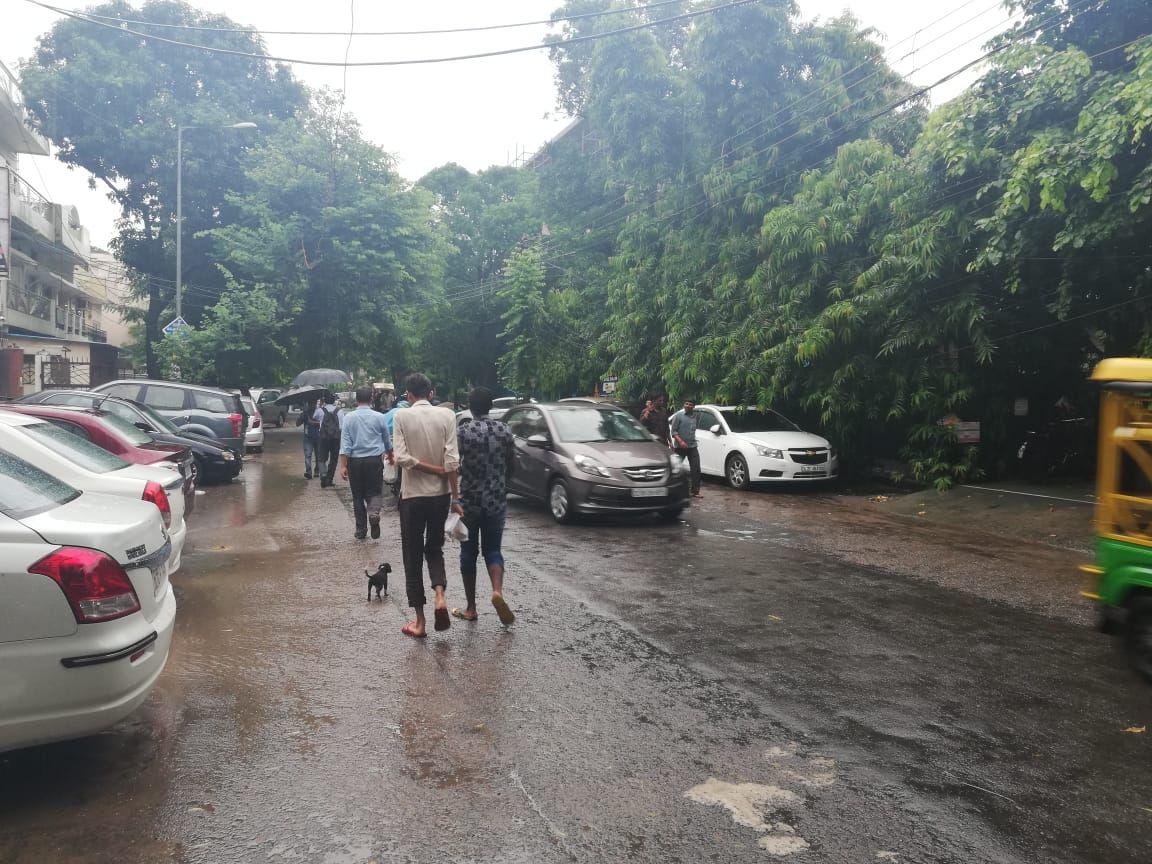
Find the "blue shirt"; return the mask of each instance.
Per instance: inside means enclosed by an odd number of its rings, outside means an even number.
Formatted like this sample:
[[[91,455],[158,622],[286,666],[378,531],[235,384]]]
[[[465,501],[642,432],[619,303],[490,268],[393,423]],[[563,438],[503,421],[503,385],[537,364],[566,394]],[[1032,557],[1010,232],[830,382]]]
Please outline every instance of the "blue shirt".
[[[396,405],[384,414],[385,419],[388,432],[390,436],[394,436],[394,428],[395,416],[398,410],[410,407],[408,400],[400,399]]]
[[[356,458],[379,456],[392,449],[392,441],[385,422],[384,416],[370,407],[361,405],[351,413],[344,416],[342,425],[340,455]]]

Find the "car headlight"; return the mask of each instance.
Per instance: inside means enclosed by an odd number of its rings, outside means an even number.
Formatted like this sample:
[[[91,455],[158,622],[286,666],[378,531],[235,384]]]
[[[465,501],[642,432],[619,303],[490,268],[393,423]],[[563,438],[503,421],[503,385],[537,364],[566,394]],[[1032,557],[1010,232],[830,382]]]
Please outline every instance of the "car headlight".
[[[228,450],[222,450],[221,456],[224,461],[232,461],[236,458],[232,451]]]
[[[608,478],[612,476],[607,467],[598,461],[590,457],[578,453],[574,458],[575,464],[582,472]]]
[[[759,455],[767,458],[780,459],[784,458],[783,453],[780,449],[776,449],[753,444],[755,450]]]

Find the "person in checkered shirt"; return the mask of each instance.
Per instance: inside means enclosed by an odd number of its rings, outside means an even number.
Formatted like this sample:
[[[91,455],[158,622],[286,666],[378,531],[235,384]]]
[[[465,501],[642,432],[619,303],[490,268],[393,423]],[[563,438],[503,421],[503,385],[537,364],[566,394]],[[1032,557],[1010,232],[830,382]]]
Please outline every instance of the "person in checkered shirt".
[[[460,565],[467,603],[466,610],[452,609],[453,616],[468,621],[477,621],[476,594],[477,560],[482,552],[492,585],[492,601],[501,622],[506,626],[514,622],[514,616],[503,596],[504,561],[501,544],[506,515],[506,482],[512,469],[513,436],[505,423],[487,418],[492,406],[492,394],[487,388],[477,387],[468,395],[472,419],[461,424],[458,431],[460,463],[460,500],[470,537],[461,544]]]

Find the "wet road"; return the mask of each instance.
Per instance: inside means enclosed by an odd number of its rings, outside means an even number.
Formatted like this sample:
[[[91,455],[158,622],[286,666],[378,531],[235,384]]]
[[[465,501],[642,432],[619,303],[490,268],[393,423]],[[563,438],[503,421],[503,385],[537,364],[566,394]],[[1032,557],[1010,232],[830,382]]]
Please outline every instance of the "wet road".
[[[514,500],[506,536],[508,593],[520,619],[509,633],[483,605],[481,620],[416,643],[398,633],[405,619],[395,516],[388,513],[382,541],[354,544],[347,490],[322,490],[300,478],[296,435],[270,431],[267,452],[249,462],[241,483],[209,489],[198,505],[182,572],[174,578],[180,605],[172,658],[156,692],[132,719],[96,738],[0,756],[0,862],[490,862],[647,861],[1139,862],[1152,861],[1152,778],[1149,735],[1124,732],[1152,721],[1152,691],[1134,679],[1078,599],[1074,553],[883,514],[859,501],[808,492],[736,494],[713,485],[682,524],[609,523],[556,527],[538,506]],[[383,559],[396,567],[389,601],[366,603],[364,570]],[[450,602],[461,603],[458,576],[450,565]]]

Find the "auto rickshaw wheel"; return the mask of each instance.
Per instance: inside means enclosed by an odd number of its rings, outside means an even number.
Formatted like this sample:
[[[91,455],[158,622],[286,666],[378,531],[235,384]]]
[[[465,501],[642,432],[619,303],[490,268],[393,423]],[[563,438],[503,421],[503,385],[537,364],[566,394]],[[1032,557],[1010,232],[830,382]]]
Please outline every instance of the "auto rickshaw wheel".
[[[1131,600],[1128,610],[1125,643],[1134,667],[1146,680],[1152,683],[1152,594],[1140,594]]]

